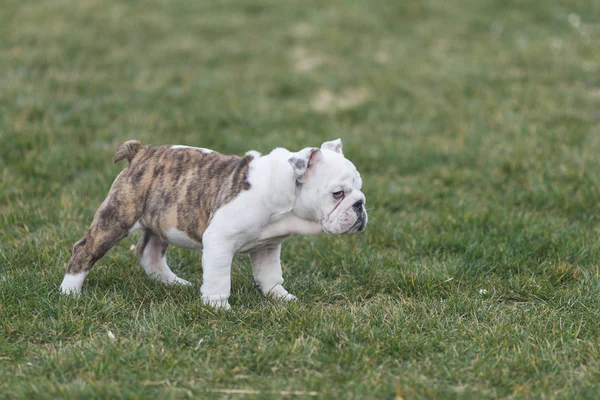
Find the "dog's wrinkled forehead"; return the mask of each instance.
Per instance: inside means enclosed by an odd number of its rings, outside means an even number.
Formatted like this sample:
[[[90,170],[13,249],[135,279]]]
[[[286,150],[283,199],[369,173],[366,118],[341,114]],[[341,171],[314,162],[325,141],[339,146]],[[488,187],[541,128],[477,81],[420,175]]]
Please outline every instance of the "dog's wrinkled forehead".
[[[357,169],[353,163],[341,154],[327,150],[322,150],[324,164],[321,173],[328,176],[331,179],[339,181],[349,181],[360,188],[362,185],[362,180]]]

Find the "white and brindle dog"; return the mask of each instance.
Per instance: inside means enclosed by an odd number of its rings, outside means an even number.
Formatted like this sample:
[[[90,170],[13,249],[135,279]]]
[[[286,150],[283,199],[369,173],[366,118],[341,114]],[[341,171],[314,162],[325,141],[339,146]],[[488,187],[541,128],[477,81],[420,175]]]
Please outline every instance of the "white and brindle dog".
[[[62,293],[79,293],[87,273],[116,243],[136,230],[144,230],[136,249],[136,255],[149,276],[165,284],[190,284],[174,274],[167,264],[165,252],[169,244],[181,247],[202,250],[203,280],[201,290],[203,303],[228,309],[231,283],[231,264],[235,253],[249,253],[255,281],[264,295],[285,300],[296,299],[284,287],[280,259],[281,243],[293,234],[342,234],[363,231],[368,222],[361,177],[354,165],[343,156],[341,139],[325,142],[320,148],[307,148],[295,153],[278,147],[265,157],[254,151],[247,152],[244,157],[228,156],[206,149],[183,146],[142,147],[139,141],[127,141],[118,148],[114,162],[127,159],[128,163],[113,183],[107,197],[99,208],[86,235],[74,245],[71,258],[61,288]]]

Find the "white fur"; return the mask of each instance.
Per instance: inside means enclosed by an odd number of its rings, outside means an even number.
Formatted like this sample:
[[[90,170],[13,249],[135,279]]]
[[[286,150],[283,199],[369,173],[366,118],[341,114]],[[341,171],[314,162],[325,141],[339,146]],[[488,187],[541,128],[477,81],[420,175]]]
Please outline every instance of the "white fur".
[[[210,153],[214,152],[213,150],[205,148],[194,147],[190,146],[180,145],[175,145],[171,146],[171,149],[195,149],[207,154]]]
[[[263,155],[259,152],[254,150],[250,150],[245,153],[246,156],[250,155],[256,158],[258,158],[262,156]]]
[[[134,225],[129,229],[128,233],[129,235],[138,230],[142,228],[140,221],[136,221]]]
[[[166,237],[168,242],[173,245],[184,248],[193,249],[202,249],[202,244],[194,240],[188,236],[183,232],[175,228],[169,228],[166,233]]]
[[[162,252],[162,240],[157,236],[152,236],[146,245],[140,258],[140,262],[149,277],[165,284],[174,284],[191,285],[191,283],[176,276],[171,270],[167,264],[166,256]]]
[[[64,278],[60,287],[61,293],[66,294],[78,294],[81,292],[81,288],[86,277],[89,272],[83,272],[78,274],[65,274]]]

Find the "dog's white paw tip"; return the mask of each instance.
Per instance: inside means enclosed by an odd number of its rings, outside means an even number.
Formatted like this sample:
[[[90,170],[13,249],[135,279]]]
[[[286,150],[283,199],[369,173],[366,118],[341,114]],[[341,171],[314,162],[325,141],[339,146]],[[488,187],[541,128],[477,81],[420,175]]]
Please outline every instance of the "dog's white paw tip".
[[[218,310],[223,310],[227,311],[231,310],[231,307],[229,303],[227,302],[223,303],[219,302],[213,302],[209,303],[204,303]]]
[[[277,285],[271,289],[267,294],[266,292],[266,296],[270,297],[273,299],[288,302],[297,300],[297,297],[288,292],[284,289],[282,285]]]
[[[170,282],[173,284],[176,284],[186,286],[192,286],[192,283],[186,280],[182,279],[178,277],[176,277],[174,281]]]
[[[86,276],[87,272],[76,274],[66,274],[60,286],[60,290],[63,295],[78,295],[81,291],[82,286]]]
[[[65,287],[61,286],[60,289],[61,294],[67,296],[75,296],[80,294],[81,293],[81,289],[80,288],[70,287]]]
[[[212,299],[209,297],[203,297],[202,300],[203,304],[208,305],[216,309],[219,309],[230,310],[231,308],[227,298],[216,298]]]
[[[296,301],[297,299],[297,297],[289,293],[287,293],[287,294],[279,298],[282,300],[287,302]]]

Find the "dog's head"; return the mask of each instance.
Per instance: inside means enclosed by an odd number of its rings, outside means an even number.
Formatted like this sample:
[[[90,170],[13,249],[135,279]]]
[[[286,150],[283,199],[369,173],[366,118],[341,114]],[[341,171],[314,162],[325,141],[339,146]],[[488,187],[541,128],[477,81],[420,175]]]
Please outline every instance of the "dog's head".
[[[326,233],[337,234],[352,233],[362,231],[366,228],[368,218],[365,206],[365,195],[361,192],[362,180],[355,166],[343,156],[341,139],[324,142],[320,148],[306,148],[296,153],[288,160],[294,171],[299,188],[294,212],[302,218],[318,221]]]

